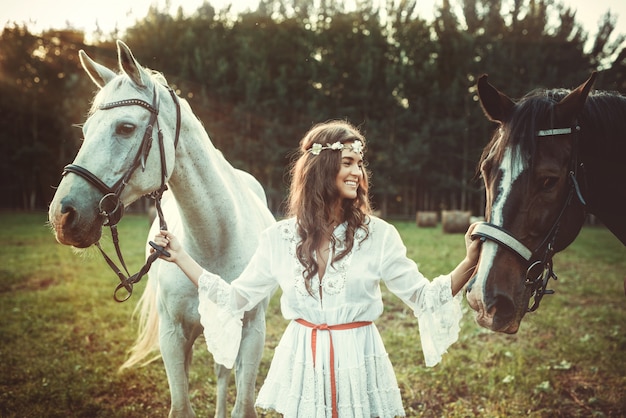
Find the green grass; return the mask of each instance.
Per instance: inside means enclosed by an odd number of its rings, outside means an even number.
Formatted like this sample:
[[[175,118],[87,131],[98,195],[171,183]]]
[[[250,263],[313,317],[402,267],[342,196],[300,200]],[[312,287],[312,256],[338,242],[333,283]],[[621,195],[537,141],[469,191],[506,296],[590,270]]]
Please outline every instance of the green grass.
[[[394,295],[385,295],[386,309],[377,323],[397,373],[408,417],[620,417],[626,415],[626,305],[623,286],[626,269],[626,248],[604,228],[586,227],[572,246],[555,257],[555,269],[560,279],[551,285],[557,294],[545,297],[538,311],[527,315],[517,335],[494,334],[477,326],[466,303],[460,341],[453,345],[441,364],[433,368],[424,367],[416,322],[407,308]],[[45,213],[0,213],[0,259],[0,417],[166,417],[169,409],[169,392],[162,362],[120,373],[116,372],[135,336],[137,324],[131,319],[134,306],[146,284],[140,281],[130,301],[119,304],[111,298],[117,279],[95,249],[78,254],[56,242],[46,225]],[[451,270],[464,254],[462,235],[442,235],[440,228],[418,229],[410,222],[395,222],[412,256],[428,278]],[[205,350],[203,340],[198,340],[191,372],[191,398],[198,417],[208,417],[214,414],[215,379],[210,355]],[[120,242],[132,273],[142,266],[144,241],[149,225],[144,216],[128,214],[120,224]],[[266,348],[257,383],[261,385],[276,345],[287,323],[280,316],[278,298],[273,299],[269,310]],[[233,403],[236,391],[231,383],[229,405]]]

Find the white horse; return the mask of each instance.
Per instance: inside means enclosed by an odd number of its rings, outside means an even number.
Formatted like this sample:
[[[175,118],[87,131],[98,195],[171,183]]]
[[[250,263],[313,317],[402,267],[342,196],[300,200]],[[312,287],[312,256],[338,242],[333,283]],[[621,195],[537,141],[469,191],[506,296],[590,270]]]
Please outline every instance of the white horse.
[[[73,163],[68,166],[49,208],[49,221],[59,243],[85,249],[100,240],[103,224],[116,224],[124,207],[144,195],[159,189],[167,182],[172,198],[164,199],[163,212],[169,228],[180,238],[187,251],[207,269],[230,281],[238,276],[255,250],[259,233],[274,221],[261,186],[251,175],[232,167],[213,145],[203,127],[186,101],[180,99],[169,89],[163,77],[140,66],[127,46],[118,40],[119,75],[95,62],[81,50],[79,54],[83,67],[99,88],[88,118],[83,127],[84,141]],[[142,363],[159,348],[164,362],[171,394],[170,417],[195,417],[188,395],[188,374],[194,342],[202,330],[199,320],[197,290],[174,264],[157,260],[152,266],[148,283],[137,307],[140,314],[139,336],[129,358],[122,368]],[[231,416],[242,417],[255,416],[255,382],[265,340],[265,317],[266,301],[245,315],[241,346],[234,365],[236,377],[237,397]],[[230,370],[216,363],[217,385],[216,417],[227,417],[226,397]],[[154,236],[159,228],[156,218],[148,237]]]

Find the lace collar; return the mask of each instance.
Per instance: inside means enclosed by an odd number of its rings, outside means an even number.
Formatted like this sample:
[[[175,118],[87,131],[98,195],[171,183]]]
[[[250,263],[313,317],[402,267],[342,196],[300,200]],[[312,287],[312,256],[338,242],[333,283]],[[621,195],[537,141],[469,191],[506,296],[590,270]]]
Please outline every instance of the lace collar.
[[[321,284],[324,294],[333,295],[339,294],[344,288],[348,270],[354,251],[360,248],[361,243],[366,236],[366,232],[360,227],[355,233],[355,240],[354,245],[350,253],[340,260],[328,265],[327,269]],[[306,289],[303,273],[304,267],[297,258],[296,253],[296,247],[300,239],[297,233],[295,217],[285,221],[281,227],[281,236],[288,242],[289,253],[293,260],[294,271],[294,284],[297,291],[304,296],[311,296]],[[347,221],[336,227],[333,233],[336,240],[335,247],[336,252],[342,251],[345,247],[345,233],[347,229]],[[312,277],[311,286],[313,288],[320,287],[319,276]]]

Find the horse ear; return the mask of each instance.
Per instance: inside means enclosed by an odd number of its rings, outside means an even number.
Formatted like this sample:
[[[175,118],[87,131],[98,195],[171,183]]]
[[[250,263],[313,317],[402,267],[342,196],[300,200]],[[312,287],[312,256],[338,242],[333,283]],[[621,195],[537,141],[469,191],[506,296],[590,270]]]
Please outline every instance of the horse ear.
[[[508,119],[515,104],[509,97],[499,91],[487,81],[488,76],[485,74],[479,78],[477,85],[479,99],[485,115],[492,121],[502,123]]]
[[[81,64],[92,80],[99,88],[103,88],[105,84],[106,84],[116,76],[116,75],[113,71],[102,65],[95,62],[86,54],[84,50],[79,50],[79,57]]]
[[[123,42],[117,39],[118,55],[120,69],[130,77],[132,81],[140,87],[145,87],[147,83],[145,79],[146,75],[143,69],[133,55],[129,47]]]
[[[555,110],[558,120],[573,120],[579,116],[583,110],[585,102],[597,76],[597,72],[594,71],[585,82],[572,91],[555,106]]]

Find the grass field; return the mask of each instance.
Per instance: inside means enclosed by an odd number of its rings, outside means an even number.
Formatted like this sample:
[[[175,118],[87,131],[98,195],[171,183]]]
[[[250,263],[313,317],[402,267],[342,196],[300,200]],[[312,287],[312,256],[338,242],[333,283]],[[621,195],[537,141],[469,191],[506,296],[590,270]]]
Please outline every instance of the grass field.
[[[551,285],[557,294],[545,297],[538,311],[527,315],[517,335],[494,334],[476,326],[466,303],[460,341],[453,345],[441,364],[433,368],[424,367],[416,323],[411,313],[395,296],[386,294],[386,310],[377,323],[394,364],[408,417],[626,417],[626,300],[622,283],[626,274],[626,248],[603,227],[585,227],[573,245],[555,257],[555,269],[560,279]],[[121,304],[111,298],[117,279],[94,248],[79,255],[56,242],[46,225],[46,213],[0,213],[0,257],[0,417],[166,417],[169,409],[169,391],[161,361],[122,373],[117,372],[135,337],[137,325],[131,318],[133,309],[146,283],[139,283],[131,300]],[[409,255],[416,260],[427,278],[451,270],[464,254],[462,235],[443,235],[440,228],[419,230],[410,222],[395,222],[409,249]],[[202,340],[198,340],[191,372],[191,398],[198,417],[213,417],[215,384],[212,362]],[[149,220],[141,215],[127,215],[120,224],[120,242],[130,269],[135,273],[143,263],[143,248]],[[278,300],[275,296],[269,309],[266,348],[257,384],[261,386],[275,346],[286,324],[279,313]],[[231,384],[229,405],[236,395]]]

